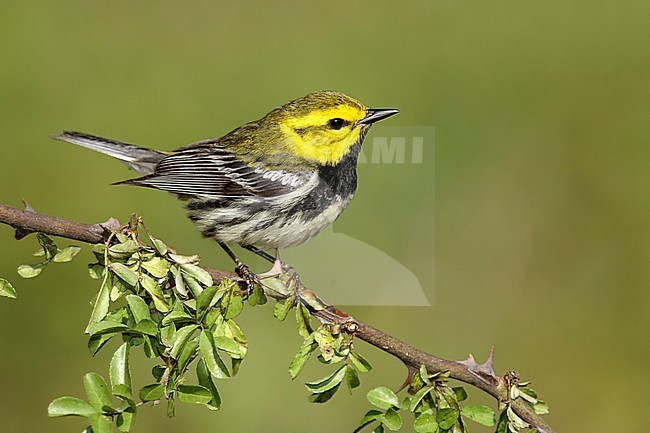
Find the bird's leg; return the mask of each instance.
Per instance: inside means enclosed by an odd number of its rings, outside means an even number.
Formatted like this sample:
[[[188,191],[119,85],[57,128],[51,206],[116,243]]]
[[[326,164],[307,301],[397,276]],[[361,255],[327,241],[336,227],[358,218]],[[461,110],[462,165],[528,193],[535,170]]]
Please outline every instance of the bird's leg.
[[[256,284],[261,287],[261,283],[259,278],[256,274],[252,272],[248,266],[241,262],[228,246],[222,242],[218,242],[222,249],[226,252],[236,265],[236,272],[239,276],[246,284],[246,298],[252,293],[253,287]]]
[[[254,246],[250,245],[244,245],[243,247],[270,262],[273,263],[273,267],[268,271],[261,274],[256,274],[260,278],[264,278],[268,277],[277,276],[281,274],[283,270],[283,265],[280,259],[279,253],[279,249],[275,248],[275,257],[260,249]]]
[[[252,245],[242,245],[242,247],[256,254],[266,260],[272,263],[274,263],[276,258],[277,257],[275,257],[260,249],[259,248]]]

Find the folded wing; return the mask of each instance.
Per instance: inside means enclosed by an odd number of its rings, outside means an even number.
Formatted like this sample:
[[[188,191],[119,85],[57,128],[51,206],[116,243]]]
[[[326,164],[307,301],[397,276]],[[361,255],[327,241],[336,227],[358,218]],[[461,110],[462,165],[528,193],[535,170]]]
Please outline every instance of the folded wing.
[[[273,197],[289,193],[308,182],[314,174],[307,171],[292,172],[281,170],[266,170],[252,167],[239,159],[236,155],[226,150],[216,142],[204,142],[183,148],[160,161],[152,174],[139,178],[123,182],[129,184],[154,188],[181,195],[194,195],[206,197],[247,196]]]

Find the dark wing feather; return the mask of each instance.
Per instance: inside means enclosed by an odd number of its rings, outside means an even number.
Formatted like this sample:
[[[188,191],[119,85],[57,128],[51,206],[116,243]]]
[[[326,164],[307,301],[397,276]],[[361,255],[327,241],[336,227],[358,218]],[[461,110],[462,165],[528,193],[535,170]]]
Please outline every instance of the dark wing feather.
[[[131,184],[159,189],[182,195],[197,195],[211,197],[238,196],[252,196],[271,197],[286,194],[305,184],[313,175],[308,172],[291,172],[279,170],[265,170],[253,168],[215,142],[203,142],[188,146],[161,160],[152,174],[125,182]]]

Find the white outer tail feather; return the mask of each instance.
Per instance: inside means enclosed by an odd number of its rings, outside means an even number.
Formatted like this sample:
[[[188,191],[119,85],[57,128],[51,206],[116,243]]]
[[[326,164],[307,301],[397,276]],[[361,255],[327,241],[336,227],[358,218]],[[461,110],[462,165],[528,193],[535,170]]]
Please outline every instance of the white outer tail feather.
[[[123,162],[126,166],[140,174],[144,175],[151,174],[160,160],[167,155],[157,151],[118,141],[73,131],[64,131],[60,134],[51,136],[51,138],[85,147],[113,157]]]

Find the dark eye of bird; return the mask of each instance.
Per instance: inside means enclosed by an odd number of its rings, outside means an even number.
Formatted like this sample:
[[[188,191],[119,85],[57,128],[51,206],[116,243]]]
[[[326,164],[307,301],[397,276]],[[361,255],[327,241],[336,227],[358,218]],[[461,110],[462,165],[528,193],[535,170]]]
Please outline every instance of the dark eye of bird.
[[[333,118],[328,121],[328,123],[331,129],[335,130],[339,130],[344,126],[346,122],[341,118]]]

